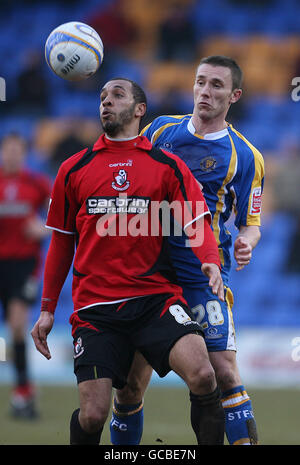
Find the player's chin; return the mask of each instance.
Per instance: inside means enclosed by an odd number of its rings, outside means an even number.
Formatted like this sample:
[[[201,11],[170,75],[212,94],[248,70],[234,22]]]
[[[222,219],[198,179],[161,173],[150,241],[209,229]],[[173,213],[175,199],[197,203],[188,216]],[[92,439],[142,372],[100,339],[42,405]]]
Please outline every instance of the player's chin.
[[[201,119],[212,119],[214,116],[213,109],[209,106],[201,106],[199,109],[199,115]]]
[[[116,137],[118,134],[121,128],[121,125],[116,121],[104,121],[103,123],[102,121],[102,126],[106,134],[110,137]]]
[[[108,115],[101,115],[101,120],[103,127],[107,124],[111,124],[113,121],[113,116],[110,114],[106,114]]]

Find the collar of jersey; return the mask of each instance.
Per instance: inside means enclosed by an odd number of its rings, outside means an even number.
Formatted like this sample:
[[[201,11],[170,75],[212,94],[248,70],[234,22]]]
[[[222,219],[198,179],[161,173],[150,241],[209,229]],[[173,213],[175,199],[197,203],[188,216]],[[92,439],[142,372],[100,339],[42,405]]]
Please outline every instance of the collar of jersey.
[[[107,148],[115,148],[119,149],[121,148],[139,148],[145,150],[151,150],[152,145],[145,136],[137,136],[136,138],[132,138],[127,140],[116,140],[108,139],[103,133],[99,138],[94,145],[93,150],[103,150]]]
[[[203,136],[196,134],[196,131],[194,127],[191,118],[188,123],[187,127],[190,133],[195,136],[205,140],[215,140],[220,139],[228,135],[228,128],[223,129],[220,131],[215,132],[211,133],[208,133]]]

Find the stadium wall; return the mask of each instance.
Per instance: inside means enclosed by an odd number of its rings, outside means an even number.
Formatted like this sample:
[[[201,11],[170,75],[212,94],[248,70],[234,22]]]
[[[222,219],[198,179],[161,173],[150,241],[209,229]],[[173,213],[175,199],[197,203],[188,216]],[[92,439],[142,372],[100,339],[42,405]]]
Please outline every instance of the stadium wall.
[[[243,381],[248,386],[254,388],[300,388],[300,327],[290,328],[249,328],[241,329],[237,338],[238,350],[238,361]],[[36,351],[31,338],[29,338],[29,357],[32,374],[35,381],[40,384],[70,385],[76,382],[73,372],[73,355],[72,340],[69,328],[64,325],[59,325],[49,336],[48,342],[52,357],[49,361]],[[11,384],[13,375],[12,366],[9,360],[9,339],[3,330],[0,336],[7,342],[7,361],[0,361],[0,384]],[[183,383],[174,373],[170,373],[166,378],[161,379],[154,373],[151,384],[158,384],[166,387],[183,385]]]

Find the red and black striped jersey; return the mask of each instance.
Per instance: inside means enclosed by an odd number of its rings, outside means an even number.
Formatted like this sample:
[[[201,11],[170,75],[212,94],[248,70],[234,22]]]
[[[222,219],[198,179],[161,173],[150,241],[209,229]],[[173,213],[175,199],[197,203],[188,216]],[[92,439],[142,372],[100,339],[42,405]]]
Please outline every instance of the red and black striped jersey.
[[[158,293],[182,292],[176,283],[176,275],[169,258],[168,249],[168,226],[172,217],[181,230],[190,226],[199,218],[203,216],[210,222],[210,213],[201,192],[199,185],[185,164],[177,156],[152,147],[151,143],[143,136],[124,141],[112,141],[102,134],[91,150],[86,149],[70,157],[61,165],[53,187],[46,226],[63,233],[76,235],[76,249],[73,266],[73,299],[75,311],[101,303],[116,302],[140,296]],[[219,264],[217,244],[210,236],[192,250],[203,260]]]

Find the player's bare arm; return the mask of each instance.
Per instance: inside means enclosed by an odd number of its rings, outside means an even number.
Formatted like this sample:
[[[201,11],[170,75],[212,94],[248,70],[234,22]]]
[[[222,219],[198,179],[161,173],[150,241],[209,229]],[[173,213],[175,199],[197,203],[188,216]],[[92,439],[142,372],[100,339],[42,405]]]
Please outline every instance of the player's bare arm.
[[[239,233],[235,241],[234,246],[234,256],[238,266],[237,266],[236,270],[238,271],[242,270],[245,266],[249,264],[252,257],[252,251],[256,246],[260,239],[261,235],[259,226],[242,226],[239,231]]]
[[[47,342],[47,337],[51,330],[54,322],[54,314],[58,298],[70,268],[72,262],[74,250],[74,237],[57,231],[53,231],[49,249],[47,255],[45,266],[44,279],[41,307],[41,313],[31,332],[36,348],[40,353],[48,359],[52,358]]]
[[[24,233],[26,237],[35,240],[41,240],[49,236],[50,232],[50,230],[46,228],[45,227],[44,222],[40,217],[37,216],[29,218],[24,227]]]
[[[53,326],[54,320],[54,315],[51,313],[46,311],[42,311],[39,318],[35,324],[31,332],[32,337],[34,341],[36,349],[46,358],[49,360],[51,358],[51,354],[47,342],[47,337],[51,330]]]

